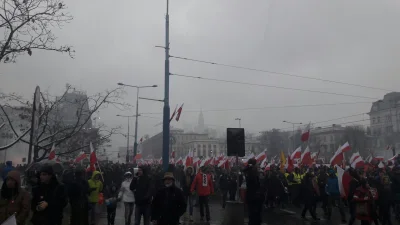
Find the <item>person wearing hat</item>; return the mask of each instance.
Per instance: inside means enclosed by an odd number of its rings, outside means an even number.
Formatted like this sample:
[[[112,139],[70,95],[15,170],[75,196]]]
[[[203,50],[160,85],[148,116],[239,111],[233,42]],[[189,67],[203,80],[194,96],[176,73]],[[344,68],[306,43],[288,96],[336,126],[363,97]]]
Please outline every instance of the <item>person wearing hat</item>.
[[[17,225],[24,225],[29,216],[30,210],[30,197],[29,193],[21,188],[21,176],[19,172],[14,169],[7,174],[3,184],[1,188],[0,201],[0,224],[1,224],[14,214],[15,214]]]
[[[118,199],[121,199],[124,204],[125,210],[125,223],[126,225],[130,225],[131,223],[131,218],[133,213],[135,200],[134,194],[130,189],[130,185],[132,181],[132,173],[128,171],[124,175],[124,180],[121,185],[120,191],[118,195]]]
[[[166,172],[163,178],[164,188],[158,190],[153,200],[151,210],[151,219],[154,225],[178,225],[180,217],[185,213],[187,205],[184,196],[183,191],[175,186],[175,178],[171,172]]]
[[[51,165],[44,165],[40,171],[40,181],[38,186],[33,188],[32,191],[31,210],[32,208],[33,214],[31,219],[32,225],[62,225],[63,214],[63,210],[67,204],[67,198],[65,189],[63,185],[59,183],[54,173],[53,169]]]

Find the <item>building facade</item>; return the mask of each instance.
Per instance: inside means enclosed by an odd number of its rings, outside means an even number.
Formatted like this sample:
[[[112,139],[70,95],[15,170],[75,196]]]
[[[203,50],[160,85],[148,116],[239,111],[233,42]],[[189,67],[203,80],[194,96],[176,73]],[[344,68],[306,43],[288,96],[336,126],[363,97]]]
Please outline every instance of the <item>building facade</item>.
[[[394,145],[397,149],[400,148],[400,139],[399,135],[400,129],[400,92],[392,92],[385,95],[383,99],[372,103],[371,109],[369,113],[370,127],[370,133],[374,140],[374,148],[382,149],[387,145]]]
[[[320,128],[322,127],[317,127],[311,130],[310,141],[309,145],[313,152],[314,151],[318,151],[320,150],[321,155],[325,155],[325,154],[329,155],[333,153],[335,153],[338,148],[342,144],[341,142],[344,136],[345,132],[345,127],[343,127],[339,125],[333,124],[332,126],[328,127]]]

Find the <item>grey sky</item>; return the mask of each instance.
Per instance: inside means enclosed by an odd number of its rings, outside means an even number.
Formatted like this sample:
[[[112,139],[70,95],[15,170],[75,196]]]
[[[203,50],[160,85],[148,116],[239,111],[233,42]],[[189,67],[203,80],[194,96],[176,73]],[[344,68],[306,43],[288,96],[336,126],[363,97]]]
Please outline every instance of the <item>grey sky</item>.
[[[171,55],[180,56],[236,65],[346,82],[395,90],[399,83],[400,33],[397,26],[400,19],[400,4],[394,0],[323,1],[319,0],[250,0],[170,0]],[[70,0],[66,2],[74,20],[55,33],[59,35],[58,44],[72,44],[76,51],[76,59],[70,59],[65,55],[47,52],[33,52],[32,56],[19,57],[16,64],[4,64],[0,66],[1,88],[4,92],[17,92],[28,96],[33,93],[35,84],[57,95],[67,82],[91,93],[115,87],[118,81],[134,85],[160,85],[157,89],[142,90],[141,97],[163,98],[164,51],[153,46],[164,45],[164,27],[165,1],[157,0],[84,1]],[[175,77],[171,77],[171,110],[178,104],[185,103],[182,121],[173,125],[179,127],[183,123],[196,123],[199,112],[184,112],[190,110],[224,109],[348,102],[368,102],[373,100],[356,98],[214,82]],[[369,111],[370,103],[334,106],[237,111],[204,112],[206,124],[225,127],[237,125],[233,118],[241,117],[243,126],[253,132],[274,128],[288,128],[281,120],[288,120],[306,123],[326,120]],[[317,90],[381,98],[386,92],[310,80],[215,66],[171,59],[171,72],[174,73],[296,88]],[[161,131],[161,126],[153,127],[162,120],[160,114],[149,115],[160,119],[140,118],[139,137],[145,134],[151,135]],[[124,119],[115,117],[116,114],[131,114],[111,108],[100,112],[101,120],[110,127],[126,123]],[[162,113],[162,104],[155,102],[140,101],[140,112]],[[136,97],[135,90],[127,89],[126,102],[134,105]],[[340,123],[369,118],[365,115],[321,124]],[[113,146],[125,146],[125,139],[121,136],[113,139]]]

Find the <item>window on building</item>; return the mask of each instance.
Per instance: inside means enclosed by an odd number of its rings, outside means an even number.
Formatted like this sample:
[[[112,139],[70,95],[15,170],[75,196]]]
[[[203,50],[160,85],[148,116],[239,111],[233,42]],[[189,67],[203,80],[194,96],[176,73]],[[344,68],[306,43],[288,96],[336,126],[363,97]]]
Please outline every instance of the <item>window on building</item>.
[[[376,122],[376,118],[374,116],[372,119],[372,124],[375,124]]]
[[[378,115],[377,119],[377,123],[380,123],[380,117]]]

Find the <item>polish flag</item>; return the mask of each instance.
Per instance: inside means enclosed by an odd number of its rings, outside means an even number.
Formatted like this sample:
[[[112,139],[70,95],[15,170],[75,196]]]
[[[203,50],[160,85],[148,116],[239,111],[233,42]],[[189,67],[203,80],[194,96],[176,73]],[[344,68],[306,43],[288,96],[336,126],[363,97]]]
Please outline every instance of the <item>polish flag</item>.
[[[222,159],[220,163],[219,161],[218,167],[221,168],[225,169],[229,169],[229,161],[227,159],[223,159],[223,161]]]
[[[372,158],[374,159],[372,160],[380,161],[378,162],[384,161],[384,157],[382,156],[376,156]]]
[[[385,166],[381,160],[379,164],[378,163],[378,168],[382,168],[381,169],[385,167]]]
[[[337,165],[341,165],[343,161],[344,157],[343,154],[342,149],[340,146],[337,151],[335,153],[333,157],[331,158],[330,162],[331,166]]]
[[[347,142],[342,146],[341,147],[341,151],[342,153],[347,152],[351,150],[351,148],[348,142]]]
[[[86,169],[86,172],[92,172],[96,170],[96,166],[94,164],[92,165],[88,165]]]
[[[308,141],[309,140],[310,132],[310,123],[309,123],[302,132],[301,137],[301,141],[304,142]]]
[[[90,164],[94,164],[97,163],[97,157],[92,144],[90,141],[90,153],[91,151],[90,156]]]
[[[292,159],[288,151],[288,155],[287,159],[288,157],[287,164],[287,170],[289,173],[293,171],[294,167],[294,164]]]
[[[207,157],[206,159],[203,159],[200,165],[200,167],[207,166],[209,165],[212,159],[212,158]]]
[[[175,164],[178,165],[182,165],[183,164],[183,160],[181,156],[176,162]]]
[[[301,151],[301,147],[299,147],[291,154],[290,158],[293,160],[296,159],[300,159],[302,154]]]
[[[171,156],[171,158],[175,158],[175,151],[172,151]]]
[[[348,171],[344,171],[340,166],[336,166],[337,170],[339,184],[339,188],[342,198],[343,196],[346,200],[347,199],[349,192],[350,184],[350,180],[351,182],[352,178]]]
[[[354,168],[364,168],[365,163],[363,159],[359,156],[355,158],[351,163],[351,167]]]
[[[311,153],[308,146],[307,147],[303,153],[302,152],[301,159],[301,164],[306,165],[312,165],[312,161],[313,162],[311,157]]]
[[[255,157],[255,158],[257,161],[257,163],[259,163],[263,161],[263,160],[267,158],[267,155],[265,151],[262,152]]]
[[[55,148],[55,144],[54,143],[49,154],[48,159],[49,160],[55,160],[56,158]]]
[[[393,163],[394,163],[396,159],[399,155],[397,153],[396,155],[389,159],[387,160],[390,161]]]
[[[77,163],[78,163],[88,157],[87,156],[82,150],[77,157],[74,162]]]
[[[193,164],[193,151],[190,149],[187,156],[186,155],[185,161],[185,165],[186,167],[194,165]]]
[[[175,159],[174,158],[170,158],[169,163],[170,164],[175,164]]]
[[[353,154],[350,159],[350,164],[351,164],[358,158],[360,158],[360,155],[358,151],[357,153],[353,153]]]
[[[268,162],[266,157],[261,163],[260,166],[260,168],[265,168],[268,163],[266,162]]]
[[[184,104],[182,104],[178,110],[177,112],[176,121],[179,121],[182,111],[183,107]]]
[[[176,104],[176,107],[170,118],[170,123],[172,121],[176,114],[178,104],[177,106]]]
[[[271,165],[272,164],[268,163],[265,168],[264,171],[270,171],[271,167]]]
[[[197,157],[193,159],[193,166],[199,167],[198,166],[200,165],[201,161],[198,157]]]

